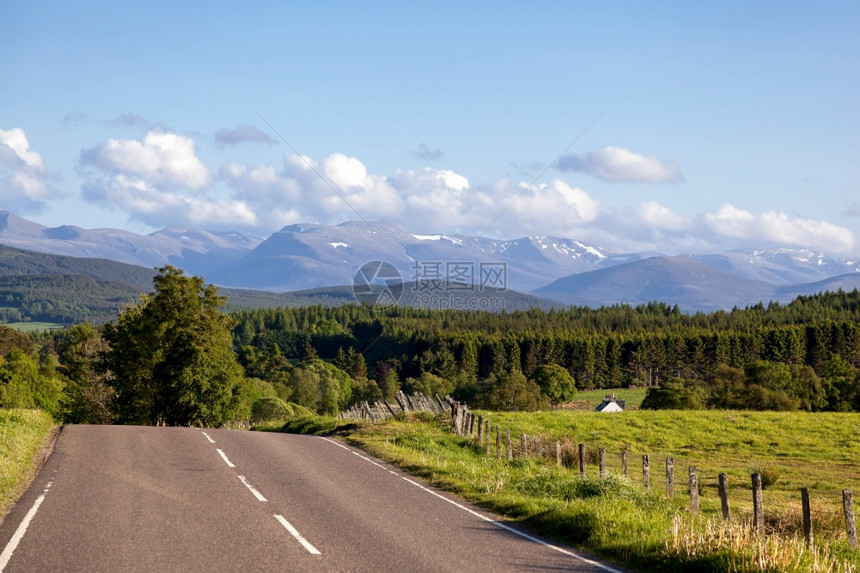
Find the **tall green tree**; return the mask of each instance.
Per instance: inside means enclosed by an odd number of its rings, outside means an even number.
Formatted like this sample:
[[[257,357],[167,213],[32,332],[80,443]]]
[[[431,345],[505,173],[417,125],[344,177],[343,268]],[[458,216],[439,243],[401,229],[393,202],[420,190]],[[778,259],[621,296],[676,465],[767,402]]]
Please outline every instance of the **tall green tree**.
[[[231,418],[242,370],[233,351],[231,333],[232,319],[222,312],[225,301],[212,285],[205,286],[202,277],[186,277],[182,270],[168,265],[159,269],[154,281],[154,293],[143,297],[140,303],[122,312],[116,321],[105,325],[104,337],[111,347],[104,355],[103,365],[116,392],[115,405],[117,420],[124,423],[148,424],[220,426]]]
[[[88,322],[71,327],[61,333],[58,346],[61,362],[59,370],[68,380],[62,402],[65,420],[74,423],[110,423],[113,419],[113,402],[115,391],[107,382],[105,374],[97,369],[98,357],[108,349],[107,344],[98,331]]]
[[[536,368],[529,378],[533,382],[537,384],[540,388],[542,393],[548,398],[553,406],[557,406],[562,403],[571,401],[574,397],[576,392],[575,380],[566,369],[556,364],[546,364]]]

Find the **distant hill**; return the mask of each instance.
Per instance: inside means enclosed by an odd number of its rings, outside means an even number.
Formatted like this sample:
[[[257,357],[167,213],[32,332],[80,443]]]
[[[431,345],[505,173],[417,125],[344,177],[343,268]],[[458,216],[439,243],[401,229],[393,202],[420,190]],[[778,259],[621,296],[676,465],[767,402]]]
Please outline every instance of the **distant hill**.
[[[446,276],[448,269],[461,264],[470,266],[478,278],[483,264],[500,264],[505,266],[507,289],[525,291],[544,285],[550,280],[570,273],[590,270],[612,255],[612,251],[583,244],[574,240],[555,237],[525,237],[513,240],[503,240],[457,235],[426,235],[412,234],[394,225],[383,223],[348,222],[335,226],[309,225],[291,225],[272,235],[247,254],[208,276],[215,284],[247,288],[262,288],[281,291],[301,290],[350,284],[356,271],[365,263],[376,260],[386,261],[398,269],[404,281],[432,280]]]
[[[0,243],[30,251],[81,258],[106,259],[138,266],[154,268],[170,264],[198,276],[225,265],[247,253],[260,243],[262,239],[237,233],[229,233],[180,228],[166,229],[146,236],[119,229],[85,229],[71,225],[49,228],[27,220],[6,211],[0,211]]]
[[[155,270],[106,260],[60,256],[27,251],[0,245],[0,322],[38,321],[68,325],[85,321],[100,323],[114,320],[121,309],[139,301],[141,293],[151,292]],[[496,290],[444,292],[444,284],[429,285],[409,283],[403,285],[403,296],[399,304],[429,308],[462,308],[488,310],[522,310],[534,307],[548,309],[560,305],[522,293]],[[357,303],[351,286],[338,286],[287,293],[219,287],[219,293],[227,299],[226,311],[249,309],[315,305],[332,306]]]
[[[494,289],[486,289],[482,291],[475,289],[452,290],[442,281],[403,282],[401,296],[398,302],[398,306],[439,310],[440,309],[483,310],[493,312],[524,310],[536,307],[546,311],[555,308],[565,308],[565,304],[531,295],[514,291]],[[288,293],[299,300],[308,303],[316,303],[325,306],[333,306],[357,303],[351,286],[341,286],[306,290]]]
[[[66,325],[87,321],[94,323],[103,323],[114,319],[121,310],[138,301],[141,290],[122,283],[97,280],[89,276],[75,274],[21,275],[0,275],[0,323],[21,322],[45,322]]]
[[[14,251],[5,251],[7,270],[0,269],[0,274],[79,274],[103,281],[117,282],[148,291],[155,268],[169,263],[230,293],[230,306],[252,304],[263,306],[290,304],[337,304],[345,298],[315,290],[352,285],[357,270],[370,261],[385,261],[394,266],[403,282],[468,280],[481,289],[484,270],[501,273],[501,280],[489,284],[513,292],[530,292],[539,298],[550,297],[558,303],[597,307],[621,303],[636,304],[657,300],[692,311],[706,311],[790,298],[791,293],[813,294],[826,287],[841,284],[852,287],[860,275],[860,260],[833,257],[810,249],[742,249],[718,252],[696,252],[670,257],[654,252],[622,253],[569,238],[534,235],[510,240],[454,234],[416,234],[384,222],[349,221],[338,225],[292,224],[263,239],[240,234],[185,228],[166,229],[145,236],[118,229],[87,230],[71,225],[49,228],[0,210],[0,244],[42,253],[43,257],[14,262]],[[504,304],[511,308],[547,303],[507,294]],[[75,256],[74,261],[50,259],[47,255]],[[302,291],[302,295],[275,294]],[[128,266],[112,266],[110,262],[124,263]]]
[[[23,275],[50,275],[65,274],[86,276],[100,281],[121,283],[139,290],[149,290],[152,286],[152,279],[156,274],[155,270],[133,265],[103,259],[83,258],[53,255],[24,250],[0,245],[0,276]]]
[[[118,312],[130,304],[137,302],[141,293],[151,293],[156,270],[107,260],[61,256],[35,252],[0,245],[0,322],[36,321],[70,324],[86,321],[101,323],[115,319]],[[220,295],[228,297],[228,310],[314,304],[289,295],[262,291],[231,289],[219,289]]]
[[[688,257],[654,257],[609,268],[568,276],[536,290],[535,294],[572,305],[597,307],[623,303],[637,305],[655,301],[665,302],[687,312],[740,308],[770,301],[788,302],[800,295],[810,295],[825,291],[850,290],[860,287],[860,274],[852,273],[811,283],[789,285],[778,287],[766,281],[743,278]]]

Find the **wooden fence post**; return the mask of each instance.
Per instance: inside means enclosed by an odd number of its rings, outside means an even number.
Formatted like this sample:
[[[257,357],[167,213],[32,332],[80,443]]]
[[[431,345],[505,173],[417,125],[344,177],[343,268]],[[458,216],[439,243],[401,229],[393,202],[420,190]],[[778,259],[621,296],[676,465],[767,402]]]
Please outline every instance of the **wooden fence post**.
[[[408,413],[410,411],[409,407],[408,402],[405,398],[405,394],[401,391],[397,391],[399,392],[394,396],[397,402],[401,409],[404,413]]]
[[[762,488],[761,475],[758,473],[753,473],[751,477],[753,497],[753,524],[755,532],[761,532],[764,526],[762,497]]]
[[[527,438],[525,433],[522,433],[520,437],[521,439],[521,456],[525,458],[528,454],[527,443]]]
[[[846,532],[852,549],[857,549],[857,538],[854,515],[853,504],[853,497],[852,490],[848,489],[843,489],[843,509],[846,522]]]
[[[541,441],[539,437],[534,438],[534,450],[535,454],[538,458],[542,456],[542,450]]]
[[[642,456],[642,462],[643,484],[645,489],[648,490],[650,489],[650,460],[649,455],[646,454]]]
[[[728,498],[728,492],[727,473],[719,473],[719,493],[721,502],[722,516],[724,520],[730,520],[730,508]]]
[[[477,441],[479,445],[479,446],[483,444],[483,426],[484,422],[483,419],[483,415],[482,415],[478,417],[478,432]]]
[[[507,460],[513,460],[513,452],[512,447],[510,430],[506,428],[505,432],[506,450],[506,456]]]
[[[582,443],[578,444],[579,467],[580,473],[580,477],[584,479],[586,478],[586,470],[585,449],[585,445]]]
[[[377,418],[372,411],[368,402],[363,400],[362,405],[363,407],[368,416],[371,421],[376,421]]]
[[[606,471],[606,451],[604,447],[599,447],[599,475],[601,479],[606,479],[607,476]]]
[[[666,487],[667,495],[670,499],[674,497],[674,461],[672,457],[670,457],[665,460],[666,468]]]
[[[561,467],[562,465],[562,452],[560,440],[555,442],[556,458],[557,466]]]
[[[698,475],[696,466],[689,466],[688,473],[689,471],[689,483],[690,505],[690,509],[691,513],[699,513],[699,496]]]
[[[813,535],[811,517],[811,512],[809,494],[809,488],[804,486],[801,490],[802,512],[804,537],[807,547],[812,546],[813,542]]]
[[[628,476],[628,452],[625,450],[621,452],[622,473],[626,479]]]
[[[474,432],[474,427],[476,422],[476,418],[474,413],[469,413],[469,429],[468,433],[470,437]]]
[[[500,427],[498,424],[496,427],[496,455],[497,459],[501,459],[501,432]]]
[[[486,440],[486,454],[489,456],[491,453],[491,427],[488,419],[485,423],[485,430],[484,432]]]

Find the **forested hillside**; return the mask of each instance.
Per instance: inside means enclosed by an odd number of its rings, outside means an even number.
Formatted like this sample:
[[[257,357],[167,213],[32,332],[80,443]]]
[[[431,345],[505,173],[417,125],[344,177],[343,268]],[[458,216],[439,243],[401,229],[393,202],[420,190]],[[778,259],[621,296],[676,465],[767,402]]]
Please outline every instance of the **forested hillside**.
[[[53,255],[28,251],[0,245],[0,276],[21,275],[80,275],[106,282],[120,283],[133,287],[138,290],[150,290],[156,271],[152,269],[103,259],[83,258]]]
[[[383,388],[392,372],[403,384],[427,374],[448,380],[466,400],[485,395],[505,378],[518,374],[530,379],[541,365],[556,364],[572,374],[578,388],[605,388],[627,386],[656,386],[668,381],[694,389],[700,383],[725,387],[723,400],[709,405],[758,409],[860,409],[857,374],[860,363],[860,291],[802,297],[787,305],[774,304],[705,314],[686,315],[674,307],[656,303],[638,307],[620,306],[595,310],[583,308],[546,312],[538,310],[498,314],[479,312],[429,311],[404,308],[376,309],[359,306],[292,308],[234,313],[239,325],[233,330],[236,347],[244,350],[245,362],[275,353],[296,359],[312,352],[323,358],[337,358],[349,350],[362,356],[376,384]],[[749,386],[759,386],[768,392],[745,394]]]
[[[138,301],[141,293],[151,292],[156,270],[103,259],[80,258],[33,252],[0,245],[0,324],[20,322],[46,322],[65,326],[87,322],[102,324],[115,319],[122,309]],[[223,289],[222,294],[228,298],[227,308],[233,310],[310,304],[314,297],[296,297],[288,294],[236,289]]]
[[[16,275],[0,276],[0,323],[31,321],[69,325],[87,321],[94,323],[103,323],[115,318],[120,310],[137,300],[142,290],[122,283],[99,281],[87,275]]]

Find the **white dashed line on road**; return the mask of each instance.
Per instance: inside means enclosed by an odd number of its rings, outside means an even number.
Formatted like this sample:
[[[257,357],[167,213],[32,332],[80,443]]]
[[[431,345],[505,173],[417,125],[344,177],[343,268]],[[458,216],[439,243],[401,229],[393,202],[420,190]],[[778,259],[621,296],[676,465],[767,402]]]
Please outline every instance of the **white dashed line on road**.
[[[228,459],[228,458],[224,452],[220,449],[216,449],[216,450],[220,455],[226,463],[228,467],[233,468],[237,467]]]
[[[321,552],[309,542],[297,531],[295,527],[291,524],[281,515],[273,515],[301,545],[310,553],[314,555],[321,555]]]
[[[14,534],[7,544],[0,556],[0,573],[4,570],[18,545],[26,532],[32,520],[38,511],[53,483],[53,479],[47,483],[43,492],[35,501],[33,505],[17,528]]]
[[[244,476],[240,475],[238,478],[260,502],[267,502],[268,500],[257,490],[250,484]]]
[[[560,547],[486,516],[471,509],[428,488],[404,475],[398,474],[392,471],[371,459],[346,446],[330,438],[320,437],[322,439],[352,453],[360,458],[397,476],[405,481],[450,504],[506,531],[535,543],[611,573],[620,573],[620,571],[603,564],[581,556],[570,550]]]

